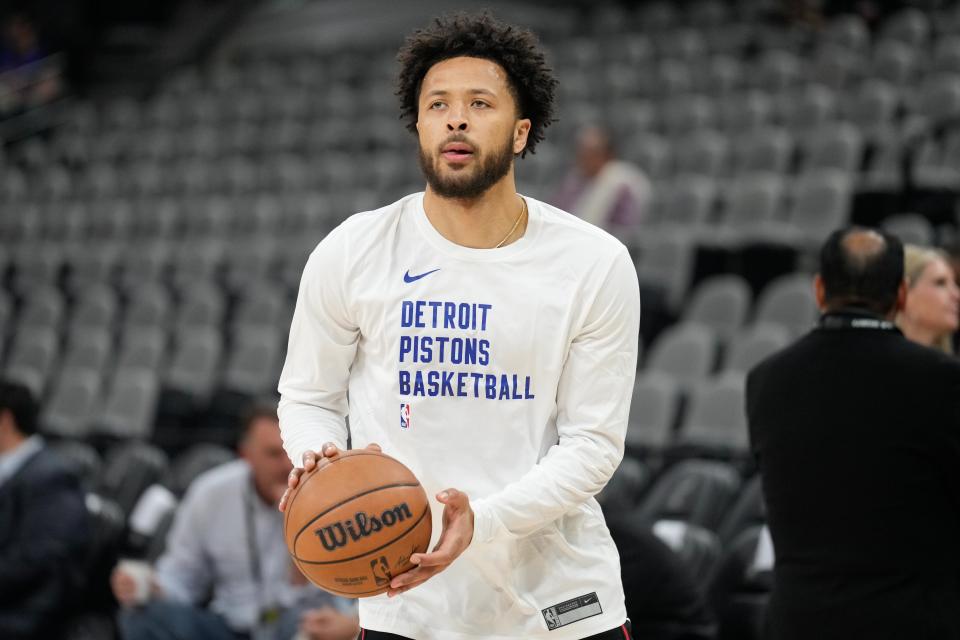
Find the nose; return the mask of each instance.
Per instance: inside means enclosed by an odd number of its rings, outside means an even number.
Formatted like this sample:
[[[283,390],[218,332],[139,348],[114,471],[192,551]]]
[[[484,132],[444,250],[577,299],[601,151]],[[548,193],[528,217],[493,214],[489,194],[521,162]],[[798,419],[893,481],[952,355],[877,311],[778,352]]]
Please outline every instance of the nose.
[[[448,131],[466,131],[468,127],[468,123],[464,111],[458,108],[450,108],[447,125]]]

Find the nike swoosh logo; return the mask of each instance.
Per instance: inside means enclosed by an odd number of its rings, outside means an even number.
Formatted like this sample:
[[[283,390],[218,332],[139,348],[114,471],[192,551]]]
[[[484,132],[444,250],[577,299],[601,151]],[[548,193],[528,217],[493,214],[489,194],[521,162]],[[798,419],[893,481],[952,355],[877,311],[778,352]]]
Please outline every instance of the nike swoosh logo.
[[[421,274],[411,276],[408,269],[404,276],[404,282],[411,283],[416,281],[422,278],[435,272],[441,270],[438,268],[433,270],[425,272]]]

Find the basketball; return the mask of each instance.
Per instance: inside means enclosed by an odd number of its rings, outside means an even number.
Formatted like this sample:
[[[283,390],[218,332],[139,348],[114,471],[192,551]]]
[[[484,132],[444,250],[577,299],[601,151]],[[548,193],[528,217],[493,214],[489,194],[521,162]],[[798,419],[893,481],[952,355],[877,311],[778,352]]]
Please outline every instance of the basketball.
[[[364,449],[342,452],[328,464],[302,475],[298,486],[289,497],[284,520],[284,535],[289,552],[300,571],[317,586],[336,595],[355,598],[367,597],[386,592],[393,577],[415,567],[410,561],[412,554],[425,552],[429,545],[432,528],[431,512],[425,491],[411,471],[396,459],[383,454]]]

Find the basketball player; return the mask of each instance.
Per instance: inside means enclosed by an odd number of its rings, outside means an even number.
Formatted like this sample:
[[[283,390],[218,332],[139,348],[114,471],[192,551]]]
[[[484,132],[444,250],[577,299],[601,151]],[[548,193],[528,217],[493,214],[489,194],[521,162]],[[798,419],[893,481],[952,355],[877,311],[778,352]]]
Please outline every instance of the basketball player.
[[[329,462],[348,441],[343,417],[349,413],[354,445],[380,448],[409,466],[435,501],[435,549],[410,558],[419,567],[392,578],[389,593],[360,601],[361,638],[468,639],[629,639],[618,555],[595,499],[621,460],[638,347],[639,296],[636,272],[624,246],[610,235],[569,214],[515,192],[514,159],[535,150],[552,118],[556,82],[532,33],[484,15],[460,15],[438,19],[409,38],[399,56],[401,112],[418,138],[426,189],[378,210],[351,216],[320,243],[305,265],[279,389],[281,428],[286,449],[297,466],[288,485],[295,487],[301,472]]]

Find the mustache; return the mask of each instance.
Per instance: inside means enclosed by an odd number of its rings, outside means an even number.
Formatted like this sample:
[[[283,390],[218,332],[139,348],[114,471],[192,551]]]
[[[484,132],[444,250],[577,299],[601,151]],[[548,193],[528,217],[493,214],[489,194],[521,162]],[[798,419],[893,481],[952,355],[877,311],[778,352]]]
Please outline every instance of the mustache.
[[[444,140],[437,148],[438,152],[442,152],[443,148],[447,145],[453,143],[464,143],[470,145],[475,150],[479,149],[477,145],[465,135],[461,133],[457,133]]]

